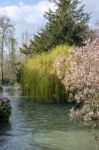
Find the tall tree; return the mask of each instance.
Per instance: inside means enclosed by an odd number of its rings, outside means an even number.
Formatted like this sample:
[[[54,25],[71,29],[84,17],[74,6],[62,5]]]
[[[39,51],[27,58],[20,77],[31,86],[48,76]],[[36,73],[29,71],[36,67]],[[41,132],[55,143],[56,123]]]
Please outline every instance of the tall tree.
[[[4,57],[4,49],[7,45],[9,41],[10,34],[13,32],[14,28],[12,24],[11,23],[10,19],[5,16],[1,16],[0,19],[0,48],[1,62],[1,81],[3,85],[4,79],[3,69]]]
[[[47,15],[45,15],[49,22],[47,26],[53,36],[53,44],[57,43],[61,44],[62,43],[66,43],[64,42],[71,44],[81,45],[85,39],[88,31],[88,27],[87,23],[89,19],[89,15],[85,12],[84,11],[84,5],[82,6],[78,5],[80,4],[79,0],[49,0],[52,2],[57,6],[56,12],[50,11],[45,14]]]
[[[45,28],[41,30],[41,32],[34,36],[34,38],[31,42],[29,47],[27,49],[27,54],[31,48],[33,53],[36,52],[48,51],[50,49],[60,44],[66,43],[71,45],[73,44],[78,45],[82,45],[85,39],[87,38],[88,34],[88,25],[89,15],[85,12],[84,11],[84,4],[82,7],[81,5],[79,1],[80,0],[51,0],[49,1],[53,3],[56,5],[56,9],[55,11],[49,10],[49,11],[45,13],[45,17],[46,17],[48,21]],[[26,46],[25,48],[25,53],[26,51]]]
[[[28,55],[32,54],[32,51],[29,45],[30,45],[31,41],[31,38],[33,38],[32,35],[33,34],[31,34],[27,31],[26,31],[22,33],[22,47],[20,49],[21,53],[26,54],[24,55]]]
[[[16,78],[15,71],[16,57],[16,40],[12,34],[11,36],[10,41],[9,45],[10,43],[10,50],[9,55],[10,59],[9,57],[10,61],[10,65],[11,69],[10,76],[10,81],[11,83],[15,83]]]

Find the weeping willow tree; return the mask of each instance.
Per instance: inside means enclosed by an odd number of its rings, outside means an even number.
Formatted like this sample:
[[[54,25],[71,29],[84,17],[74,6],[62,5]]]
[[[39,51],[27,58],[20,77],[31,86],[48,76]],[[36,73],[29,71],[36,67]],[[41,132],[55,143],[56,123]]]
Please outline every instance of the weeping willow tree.
[[[64,86],[61,81],[57,76],[56,70],[53,65],[55,60],[59,55],[59,57],[64,56],[64,54],[68,53],[69,46],[63,45],[57,47],[50,52],[48,53],[44,53],[36,55],[35,55],[30,59],[26,61],[23,65],[22,71],[21,82],[24,95],[28,96],[34,101],[53,103],[56,102],[64,102],[66,99],[66,95]]]

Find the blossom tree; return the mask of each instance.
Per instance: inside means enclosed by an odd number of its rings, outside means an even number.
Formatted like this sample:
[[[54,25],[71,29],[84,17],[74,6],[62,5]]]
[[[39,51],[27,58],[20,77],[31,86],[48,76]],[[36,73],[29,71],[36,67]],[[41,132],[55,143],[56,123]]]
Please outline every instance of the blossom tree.
[[[76,107],[74,106],[70,111],[70,118],[73,119],[79,118],[83,121],[85,125],[91,125],[92,128],[96,128],[95,127],[99,120],[99,38],[96,38],[95,40],[90,43],[90,41],[91,40],[87,41],[86,46],[79,48],[78,48],[75,50],[69,50],[65,57],[61,58],[59,58],[56,60],[54,65],[57,71],[58,76],[62,81],[65,86],[67,93],[67,97],[69,101],[73,101],[76,103]],[[96,119],[97,121],[97,123],[96,124]]]

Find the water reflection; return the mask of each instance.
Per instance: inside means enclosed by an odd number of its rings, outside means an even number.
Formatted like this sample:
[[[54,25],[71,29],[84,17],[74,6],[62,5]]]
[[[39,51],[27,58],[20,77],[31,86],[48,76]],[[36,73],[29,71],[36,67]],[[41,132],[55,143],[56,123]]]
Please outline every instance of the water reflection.
[[[11,123],[4,123],[6,124],[3,123],[1,124],[0,125],[0,145],[1,145],[5,144],[8,139],[9,138],[5,138],[6,135],[6,137],[10,136],[9,131],[11,131]]]
[[[4,87],[3,94],[4,95],[9,97],[11,101],[12,109],[12,114],[9,123],[0,125],[0,150],[98,150],[95,143],[91,133],[90,130],[85,129],[81,126],[78,124],[74,124],[69,120],[68,113],[69,109],[71,106],[62,105],[58,105],[42,104],[34,103],[28,99],[25,99],[25,98],[21,96],[21,92],[19,88],[13,87]]]
[[[0,123],[0,135],[4,135],[8,133],[7,132],[11,130],[11,122],[6,122],[8,123]]]

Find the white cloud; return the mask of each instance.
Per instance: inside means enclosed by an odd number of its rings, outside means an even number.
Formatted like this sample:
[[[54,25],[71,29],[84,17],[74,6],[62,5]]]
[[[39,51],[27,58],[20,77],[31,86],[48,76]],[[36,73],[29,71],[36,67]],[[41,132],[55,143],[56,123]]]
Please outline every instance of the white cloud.
[[[44,0],[34,5],[24,5],[23,2],[20,2],[19,5],[15,6],[15,5],[10,6],[0,7],[0,14],[3,15],[7,15],[11,20],[15,26],[17,35],[19,37],[23,31],[28,30],[33,33],[36,33],[41,27],[42,26],[46,23],[46,19],[45,21],[43,14],[44,16],[44,12],[48,11],[49,7],[50,8],[54,10],[55,9],[53,5],[48,2],[47,0]]]
[[[17,37],[20,39],[21,35],[22,32],[27,30],[31,33],[35,33],[40,30],[40,29],[46,22],[45,18],[43,17],[44,13],[44,12],[48,11],[49,8],[52,8],[50,9],[55,10],[55,6],[51,3],[48,2],[48,0],[43,0],[38,3],[34,5],[25,5],[21,0],[20,3],[18,5],[14,5],[2,7],[0,7],[0,14],[3,15],[7,15],[12,21],[15,26],[16,30]],[[98,13],[99,15],[99,3],[97,1],[99,0],[84,0],[85,7],[88,12],[92,12],[92,15],[91,24],[94,24],[95,20],[99,20]]]

